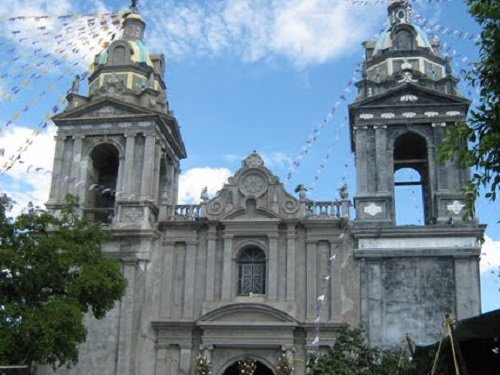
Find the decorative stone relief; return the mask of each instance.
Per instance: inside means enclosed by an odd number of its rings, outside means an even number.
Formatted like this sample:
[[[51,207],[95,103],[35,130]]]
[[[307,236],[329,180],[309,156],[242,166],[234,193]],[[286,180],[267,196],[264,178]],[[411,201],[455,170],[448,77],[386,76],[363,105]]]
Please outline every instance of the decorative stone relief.
[[[127,222],[137,222],[142,221],[144,217],[144,213],[142,208],[136,207],[132,207],[130,208],[123,208],[122,215],[122,221]]]
[[[391,119],[395,117],[395,114],[393,113],[382,113],[381,116],[381,118],[387,119]]]
[[[284,211],[288,214],[292,214],[296,212],[299,208],[299,206],[298,202],[292,199],[287,199],[285,200],[284,201],[282,207]]]
[[[249,195],[260,196],[266,192],[267,188],[267,182],[263,176],[257,173],[252,173],[243,177],[240,183],[240,190],[245,196]]]
[[[373,203],[371,203],[365,207],[364,206],[363,212],[373,217],[383,212],[383,210],[381,206],[379,206],[372,202]]]
[[[456,200],[446,206],[448,211],[451,212],[456,215],[460,214],[462,210],[465,206],[466,205],[457,200]]]
[[[374,117],[374,115],[370,113],[364,113],[359,115],[360,118],[366,120],[373,119]]]
[[[447,111],[446,114],[448,116],[452,116],[457,117],[455,116],[460,116],[463,114],[459,111]]]
[[[255,151],[247,157],[243,162],[243,166],[245,166],[249,168],[254,168],[261,167],[264,165],[264,161]]]
[[[212,201],[212,202],[208,204],[207,210],[210,215],[220,215],[223,210],[223,206],[221,202],[219,201]]]
[[[409,95],[404,95],[400,97],[400,101],[403,102],[414,102],[418,101],[418,97],[414,95],[411,95],[407,94]]]
[[[439,113],[434,111],[428,111],[424,112],[424,115],[427,117],[435,117],[439,115]]]
[[[416,117],[416,113],[414,112],[406,112],[402,113],[402,116],[406,118],[412,118]]]
[[[433,127],[446,127],[446,122],[434,122],[430,125]]]

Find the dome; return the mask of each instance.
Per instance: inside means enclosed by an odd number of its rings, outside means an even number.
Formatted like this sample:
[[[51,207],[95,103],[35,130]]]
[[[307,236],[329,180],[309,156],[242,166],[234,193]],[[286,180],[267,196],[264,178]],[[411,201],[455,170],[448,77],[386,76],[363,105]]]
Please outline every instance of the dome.
[[[150,57],[149,51],[145,44],[140,40],[121,40],[118,42],[127,43],[132,52],[130,56],[133,64],[145,64],[153,68],[153,63]],[[97,65],[105,65],[108,61],[110,50],[114,49],[116,43],[113,43],[98,55]]]
[[[432,46],[425,32],[419,27],[415,25],[411,24],[406,24],[405,26],[401,26],[395,27],[391,26],[386,29],[382,34],[377,41],[375,45],[374,51],[374,55],[383,51],[387,49],[391,49],[395,47],[394,42],[395,37],[398,31],[403,28],[407,30],[413,30],[413,38],[415,42],[414,49],[421,48],[429,48],[432,52]]]

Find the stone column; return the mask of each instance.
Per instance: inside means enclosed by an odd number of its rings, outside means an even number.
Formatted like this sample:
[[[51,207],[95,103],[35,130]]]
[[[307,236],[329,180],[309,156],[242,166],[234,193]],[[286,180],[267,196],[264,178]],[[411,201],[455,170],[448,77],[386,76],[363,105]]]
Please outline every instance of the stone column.
[[[210,301],[214,299],[215,275],[215,266],[216,258],[215,254],[216,250],[216,238],[217,240],[216,231],[216,227],[213,225],[211,225],[208,230],[208,234],[207,238],[208,242],[207,247],[207,263],[206,286],[206,299]]]
[[[287,282],[287,286],[286,299],[289,301],[295,301],[295,260],[296,252],[295,248],[296,238],[295,225],[291,225],[293,226],[287,230],[287,276],[286,278]]]
[[[307,275],[306,282],[307,306],[307,320],[310,321],[314,320],[316,318],[317,290],[317,285],[316,281],[318,276],[317,275],[317,246],[316,241],[312,240],[306,240],[306,271]]]
[[[181,171],[182,170],[178,167],[175,167],[174,181],[173,186],[174,205],[177,204],[178,200],[178,190],[179,178]]]
[[[129,258],[131,259],[123,259],[123,274],[127,280],[128,284],[125,294],[120,303],[120,317],[119,322],[117,364],[118,362],[118,374],[129,374],[131,371],[131,359],[133,358],[132,349],[133,342],[135,339],[134,334],[134,302],[135,276],[137,264],[136,259]]]
[[[161,303],[160,312],[160,318],[166,319],[170,318],[172,314],[171,310],[172,302],[171,304],[172,296],[173,285],[174,249],[174,241],[165,241],[163,249],[163,257],[162,288],[164,291],[161,295],[160,305]]]
[[[233,263],[232,254],[232,246],[233,234],[224,234],[224,247],[223,262],[222,285],[222,300],[228,300],[232,298],[233,283],[232,278],[232,261]]]
[[[56,203],[62,202],[64,197],[60,197],[61,183],[64,177],[62,174],[62,165],[64,149],[64,143],[65,137],[59,136],[55,137],[56,142],[54,160],[52,174],[51,188],[50,195],[50,201]]]
[[[192,345],[181,345],[180,348],[180,375],[189,375],[192,363],[191,356],[192,358],[191,352],[192,354]]]
[[[192,319],[194,311],[193,312],[194,300],[195,283],[196,261],[196,257],[197,241],[187,241],[186,253],[185,272],[184,296],[183,313],[184,317]]]
[[[84,136],[78,135],[73,137],[74,141],[73,148],[73,158],[72,165],[71,176],[74,180],[74,182],[70,184],[70,193],[76,195],[80,204],[84,203],[85,185],[85,172],[82,167],[82,162],[83,142]]]
[[[382,192],[388,192],[388,168],[387,151],[387,128],[386,124],[381,126],[374,126],[375,132],[375,154],[378,177],[377,182],[377,191]]]
[[[454,258],[455,278],[455,283],[456,319],[459,320],[466,319],[474,316],[480,314],[480,289],[478,280],[480,279],[479,274],[478,265],[474,257]],[[476,282],[471,281],[476,280]]]
[[[155,151],[154,168],[154,177],[152,182],[153,186],[153,199],[155,203],[155,204],[159,205],[160,201],[159,199],[160,191],[160,175],[161,153],[161,147],[157,139]]]
[[[152,199],[153,189],[154,155],[155,157],[155,145],[156,139],[154,133],[150,133],[145,135],[144,155],[143,160],[143,165],[141,185],[141,196],[144,200],[145,198]]]
[[[268,234],[269,242],[269,258],[268,285],[268,298],[271,300],[277,300],[278,278],[278,233]]]
[[[125,154],[125,158],[123,168],[124,174],[122,190],[127,198],[132,194],[137,192],[134,191],[134,158],[135,148],[136,134],[125,134],[126,140]],[[137,199],[138,197],[134,197]]]
[[[356,156],[356,170],[357,190],[357,194],[366,193],[368,190],[368,183],[367,178],[368,174],[367,167],[367,134],[366,134],[368,127],[355,127],[354,130]]]
[[[167,352],[167,348],[162,347],[158,347],[156,350],[156,362],[155,375],[165,375],[168,373],[167,360],[168,359]]]
[[[341,273],[341,268],[339,265],[337,268],[337,264],[341,264],[342,260],[340,258],[341,251],[340,247],[342,242],[331,242],[330,245],[329,261],[330,267],[330,288],[331,292],[330,301],[331,319],[335,320],[341,317],[341,300],[342,302],[341,293],[342,284]],[[333,255],[337,255],[335,259],[332,259]]]

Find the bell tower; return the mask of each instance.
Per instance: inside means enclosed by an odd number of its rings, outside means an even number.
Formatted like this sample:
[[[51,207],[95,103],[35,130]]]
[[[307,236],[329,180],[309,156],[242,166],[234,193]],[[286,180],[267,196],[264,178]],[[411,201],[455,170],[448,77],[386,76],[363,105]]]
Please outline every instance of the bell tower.
[[[361,80],[357,83],[358,97],[349,107],[351,143],[355,158],[357,178],[357,191],[354,199],[356,218],[353,224],[353,235],[355,239],[355,257],[360,260],[361,309],[362,325],[367,328],[370,344],[386,346],[396,343],[408,332],[418,343],[431,343],[446,313],[451,313],[460,320],[480,313],[479,269],[480,240],[485,229],[474,220],[464,223],[464,188],[470,173],[454,160],[441,165],[437,159],[437,146],[443,139],[448,128],[466,119],[470,101],[460,95],[457,89],[458,80],[452,75],[449,60],[440,54],[438,39],[430,39],[411,19],[412,8],[407,0],[393,0],[388,7],[389,26],[376,41],[364,42],[365,54]],[[401,197],[398,192],[407,187],[414,189],[416,199],[420,201],[420,221],[407,226],[400,222],[397,213],[413,216],[415,203]]]
[[[349,106],[352,149],[355,154],[357,174],[357,193],[355,201],[358,222],[397,225],[396,212],[400,205],[408,206],[408,202],[397,202],[396,193],[400,187],[414,186],[421,196],[421,224],[462,222],[464,203],[462,188],[466,184],[469,172],[454,162],[443,164],[437,163],[436,146],[442,141],[447,128],[457,122],[465,121],[470,101],[460,96],[457,90],[457,79],[452,75],[449,61],[439,54],[439,40],[429,41],[423,31],[411,23],[411,6],[405,1],[392,1],[388,9],[390,25],[377,41],[364,42],[366,52],[362,80],[357,83],[359,94],[355,102]],[[405,171],[415,176],[411,180],[404,176]]]
[[[169,107],[164,79],[164,56],[160,54],[150,54],[143,40],[146,24],[139,14],[132,12],[124,17],[121,37],[111,43],[95,57],[88,79],[88,95],[79,93],[79,85],[76,80],[67,97],[68,104],[64,112],[52,118],[58,129],[52,183],[48,206],[54,210],[61,205],[67,193],[78,196],[80,212],[93,220],[110,225],[114,229],[152,229],[159,220],[164,220],[177,200],[179,161],[187,156],[177,121]]]

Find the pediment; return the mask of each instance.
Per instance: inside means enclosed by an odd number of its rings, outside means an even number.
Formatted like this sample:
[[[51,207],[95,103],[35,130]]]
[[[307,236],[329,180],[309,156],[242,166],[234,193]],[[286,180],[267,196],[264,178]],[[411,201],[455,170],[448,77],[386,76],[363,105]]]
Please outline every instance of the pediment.
[[[142,115],[156,115],[157,113],[136,105],[111,98],[102,98],[102,99],[76,106],[72,106],[72,108],[61,113],[52,118],[57,122],[57,120],[84,119],[116,117],[124,117]]]
[[[207,325],[227,325],[231,324],[242,325],[259,325],[257,324],[268,325],[272,324],[281,325],[296,325],[297,321],[286,313],[273,307],[264,304],[252,303],[237,303],[221,307],[203,316],[196,324],[200,326]]]
[[[229,178],[227,182],[214,198],[206,200],[206,215],[209,219],[218,220],[259,220],[295,218],[299,216],[300,201],[287,192],[277,176],[273,175],[271,171],[265,167],[262,159],[255,151],[245,159],[242,166],[233,177]]]
[[[454,95],[450,95],[409,83],[405,84],[389,90],[381,94],[369,97],[354,103],[349,107],[352,109],[356,109],[364,107],[395,106],[434,105],[442,104],[445,105],[467,105],[471,103],[468,99]]]

